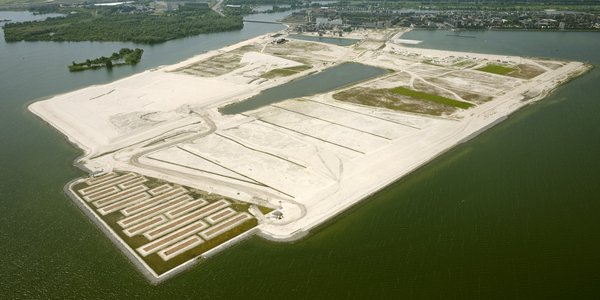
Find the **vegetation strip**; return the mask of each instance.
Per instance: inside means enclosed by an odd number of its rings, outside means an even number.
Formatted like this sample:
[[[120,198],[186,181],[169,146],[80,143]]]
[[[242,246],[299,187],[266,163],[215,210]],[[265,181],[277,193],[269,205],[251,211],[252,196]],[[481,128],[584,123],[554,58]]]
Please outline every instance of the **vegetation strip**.
[[[284,77],[299,73],[306,70],[310,69],[312,67],[309,65],[299,65],[301,66],[297,66],[285,68],[274,69],[265,73],[260,76],[263,78],[270,79],[278,77]]]
[[[202,221],[198,221],[177,231],[171,234],[138,248],[138,252],[144,256],[146,256],[158,250],[163,247],[168,246],[176,242],[205,228],[209,225]]]
[[[142,176],[134,179],[130,181],[125,182],[118,185],[119,188],[123,189],[127,189],[129,188],[145,182],[148,180],[146,178]]]
[[[140,224],[127,229],[123,231],[126,235],[131,236],[138,234],[151,228],[159,225],[167,221],[168,219],[161,215],[159,215],[147,221]]]
[[[205,205],[209,202],[203,199],[195,199],[197,200],[193,201],[186,205],[182,207],[169,211],[165,213],[168,217],[173,218],[175,218],[183,214],[196,209]]]
[[[234,209],[230,208],[226,208],[211,215],[205,218],[210,224],[215,224],[227,218],[236,214],[237,213]]]
[[[148,189],[147,187],[143,185],[139,185],[134,187],[130,189],[121,191],[121,192],[94,202],[92,203],[98,208],[102,207],[107,205],[124,199],[131,196],[147,190]]]
[[[165,249],[158,252],[159,256],[166,261],[190,249],[191,249],[204,242],[200,237],[195,235],[187,238]]]
[[[411,97],[413,98],[425,100],[437,103],[455,107],[463,109],[467,109],[473,106],[473,104],[452,99],[440,96],[410,89],[403,87],[397,87],[390,90],[391,92],[402,95]]]
[[[145,192],[143,192],[133,197],[125,199],[107,206],[98,209],[98,211],[101,215],[105,215],[116,211],[132,205],[150,198],[149,194]]]
[[[126,208],[121,212],[126,216],[128,216],[139,212],[143,210],[159,204],[163,202],[184,194],[188,191],[182,188],[178,188],[169,192],[165,194],[148,199],[148,200],[131,207]]]
[[[164,184],[162,185],[157,187],[150,190],[149,191],[150,194],[154,196],[156,196],[172,189],[172,186],[168,184]]]
[[[107,188],[92,194],[85,196],[84,197],[85,200],[89,202],[95,201],[108,196],[112,195],[121,191],[120,189],[114,186]]]
[[[221,223],[211,227],[208,229],[201,232],[200,235],[207,240],[211,239],[219,235],[248,220],[252,218],[248,213],[241,213]]]
[[[161,213],[174,207],[182,203],[183,199],[177,198],[151,209],[132,216],[119,221],[118,223],[121,227],[126,228],[134,224]]]
[[[516,69],[493,64],[489,64],[481,68],[475,69],[477,70],[485,72],[490,73],[501,75],[506,75],[514,71]]]
[[[87,185],[92,185],[103,182],[116,176],[118,174],[110,172],[112,173],[107,173],[97,177],[93,178],[91,178],[85,181]]]
[[[98,184],[87,187],[79,190],[80,195],[85,195],[99,191],[111,185],[115,185],[126,181],[136,177],[136,175],[132,173],[127,173],[129,174],[122,175],[118,177],[102,182]]]
[[[209,205],[205,206],[201,209],[188,214],[173,220],[157,228],[150,232],[145,233],[144,236],[150,240],[156,239],[157,238],[191,222],[195,221],[215,212],[221,209],[230,205],[230,202],[226,200],[220,200]]]

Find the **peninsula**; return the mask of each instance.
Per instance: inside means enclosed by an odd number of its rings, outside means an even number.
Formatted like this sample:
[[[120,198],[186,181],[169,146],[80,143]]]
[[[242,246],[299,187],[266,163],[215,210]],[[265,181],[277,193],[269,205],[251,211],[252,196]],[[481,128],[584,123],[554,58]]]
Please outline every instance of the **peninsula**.
[[[210,9],[206,3],[188,3],[180,5],[176,10],[158,11],[147,6],[135,5],[103,6],[88,6],[62,7],[58,5],[43,6],[37,9],[44,13],[61,13],[65,16],[54,17],[41,21],[36,21],[9,23],[3,25],[4,34],[6,42],[27,41],[128,41],[147,44],[160,43],[173,39],[197,35],[203,33],[239,30],[243,28],[242,18],[238,16],[223,16]]]
[[[314,228],[441,154],[503,120],[519,109],[543,98],[560,85],[586,72],[591,66],[582,62],[436,50],[404,47],[400,29],[354,30],[345,39],[290,35],[287,31],[259,37],[194,57],[180,63],[151,70],[104,85],[92,86],[31,104],[30,110],[62,133],[85,153],[75,163],[90,173],[90,178],[77,179],[67,185],[66,192],[152,282],[161,281],[236,242],[253,234],[275,241],[290,241],[301,238]]]

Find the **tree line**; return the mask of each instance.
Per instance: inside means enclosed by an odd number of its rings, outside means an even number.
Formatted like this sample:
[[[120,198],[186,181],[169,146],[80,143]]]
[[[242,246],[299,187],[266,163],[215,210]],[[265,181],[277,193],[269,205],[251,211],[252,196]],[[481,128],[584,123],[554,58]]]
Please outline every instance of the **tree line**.
[[[112,8],[83,8],[62,17],[49,18],[43,21],[34,21],[15,23],[9,23],[4,26],[5,41],[9,42],[18,41],[129,41],[137,43],[161,43],[173,39],[191,36],[205,33],[238,30],[243,28],[242,18],[238,16],[221,16],[211,10],[201,6],[193,6],[183,5],[182,9],[172,12],[161,14],[146,12],[123,13]]]

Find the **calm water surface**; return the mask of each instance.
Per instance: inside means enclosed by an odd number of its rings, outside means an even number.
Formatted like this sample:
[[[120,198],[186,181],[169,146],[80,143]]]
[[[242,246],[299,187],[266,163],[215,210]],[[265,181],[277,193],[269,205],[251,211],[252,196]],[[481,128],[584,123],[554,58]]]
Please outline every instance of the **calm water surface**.
[[[388,71],[380,68],[357,63],[344,63],[325,70],[263,91],[257,95],[236,103],[224,107],[219,111],[224,114],[239,114],[288,99],[303,97],[316,94],[325,93],[352,84],[379,76],[384,74]]]
[[[291,244],[279,244],[253,238],[158,286],[150,286],[120,252],[71,202],[62,192],[63,184],[82,173],[70,164],[81,153],[68,144],[59,134],[26,111],[26,105],[34,99],[91,85],[105,83],[150,68],[179,61],[196,54],[279,28],[265,24],[246,24],[244,31],[200,36],[153,46],[141,45],[146,51],[141,64],[133,68],[115,68],[111,74],[103,70],[70,74],[65,67],[72,61],[104,55],[122,47],[140,46],[126,43],[25,43],[5,44],[0,37],[0,224],[0,295],[2,299],[22,298],[27,299],[240,299],[290,298],[421,299],[597,299],[600,294],[600,175],[600,117],[600,73],[597,69],[561,88],[544,101],[524,109],[476,139],[457,148],[367,200],[301,241]],[[447,38],[444,32],[412,32],[403,38],[424,40],[422,47],[555,57],[584,60],[600,66],[600,35],[588,33],[475,32],[476,39]]]

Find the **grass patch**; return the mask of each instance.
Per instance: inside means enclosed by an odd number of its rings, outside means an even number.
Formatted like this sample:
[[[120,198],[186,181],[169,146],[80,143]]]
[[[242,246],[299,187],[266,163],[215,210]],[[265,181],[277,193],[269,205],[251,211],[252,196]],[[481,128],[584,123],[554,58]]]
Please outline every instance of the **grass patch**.
[[[545,71],[543,68],[530,64],[520,64],[519,66],[518,64],[516,71],[507,75],[509,76],[522,79],[531,79],[545,73]]]
[[[165,262],[156,252],[145,257],[144,260],[160,275],[192,259],[200,256],[201,254],[226,242],[233,238],[250,230],[258,225],[257,219],[251,219],[224,233],[211,239],[206,241],[199,245]]]
[[[471,67],[475,65],[475,64],[473,61],[469,60],[463,60],[458,62],[457,62],[452,65],[453,67],[460,68],[462,69]]]
[[[265,73],[260,76],[263,78],[270,79],[280,77],[284,77],[296,74],[303,71],[311,68],[313,66],[307,65],[302,65],[298,66],[285,68],[274,69]]]
[[[376,107],[380,107],[392,110],[409,112],[439,116],[446,114],[451,114],[457,109],[450,106],[439,104],[434,102],[424,101],[394,93],[389,89],[356,88],[353,88],[336,93],[332,96],[335,100]]]
[[[88,186],[86,182],[84,181],[80,181],[82,182],[78,182],[72,185],[71,188],[72,190],[77,191],[84,188]]]
[[[457,94],[462,98],[468,101],[473,102],[479,104],[487,102],[493,100],[493,97],[490,96],[486,96],[478,94],[474,94],[462,91],[457,91]]]
[[[501,75],[506,75],[514,71],[516,69],[493,64],[489,64],[481,68],[475,69],[477,70],[490,73]]]
[[[390,90],[393,93],[406,96],[429,101],[437,103],[463,109],[467,109],[473,106],[473,104],[468,103],[436,95],[418,91],[409,89],[404,87],[397,87]]]
[[[265,215],[275,210],[273,209],[268,207],[262,206],[257,206],[257,207],[261,213]]]

